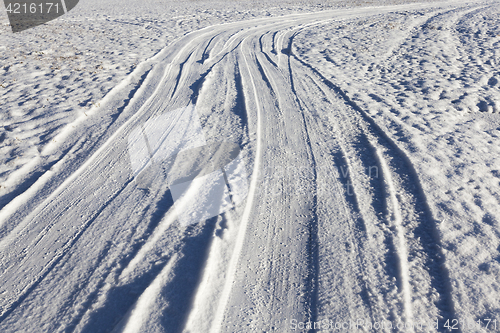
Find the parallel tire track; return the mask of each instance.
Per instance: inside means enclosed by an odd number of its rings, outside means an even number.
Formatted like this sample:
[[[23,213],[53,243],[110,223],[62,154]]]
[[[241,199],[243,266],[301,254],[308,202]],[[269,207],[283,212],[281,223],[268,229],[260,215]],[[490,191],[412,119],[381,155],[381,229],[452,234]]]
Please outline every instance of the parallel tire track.
[[[427,312],[432,317],[426,322],[432,322],[439,318],[455,318],[455,312],[451,289],[450,279],[444,263],[444,256],[441,252],[439,236],[434,219],[427,202],[417,174],[411,162],[404,152],[392,141],[362,109],[353,102],[343,90],[327,79],[317,69],[295,56],[297,67],[302,66],[306,71],[311,72],[310,76],[330,99],[341,98],[349,108],[340,111],[346,114],[340,118],[346,120],[350,117],[357,121],[361,131],[365,133],[365,145],[373,147],[374,154],[373,159],[377,160],[385,179],[387,195],[385,206],[391,213],[386,216],[386,222],[388,226],[394,225],[394,229],[389,235],[397,256],[399,271],[398,276],[405,306],[405,319],[410,320],[415,316],[425,317]],[[434,301],[437,312],[432,313],[431,309],[423,308],[416,300],[422,295],[433,295],[435,290],[439,295],[438,300]],[[424,270],[430,278],[430,283],[424,282],[425,278],[421,274]],[[416,302],[419,311],[413,315],[412,305]]]
[[[125,327],[131,307],[141,305],[141,294],[129,297],[138,303],[119,304],[126,313],[113,314],[114,283],[125,290],[131,284],[147,296],[146,288],[153,283],[162,309],[173,316],[158,322],[182,332],[188,320],[191,300],[196,298],[198,284],[204,279],[202,258],[209,257],[215,246],[226,246],[227,256],[218,298],[204,307],[215,307],[209,326],[212,333],[223,331],[280,329],[292,319],[313,322],[320,320],[332,309],[341,320],[363,316],[373,321],[411,321],[421,317],[430,322],[438,318],[454,318],[455,312],[450,279],[440,247],[439,233],[416,171],[407,155],[339,85],[325,77],[320,70],[293,54],[293,38],[303,30],[332,18],[374,13],[368,9],[364,11],[321,13],[211,27],[186,37],[175,45],[175,49],[160,56],[150,75],[141,82],[154,82],[145,93],[124,107],[136,111],[78,168],[13,229],[10,237],[1,239],[2,248],[9,251],[1,263],[10,274],[2,279],[3,285],[17,287],[17,291],[4,291],[9,296],[1,299],[0,329],[5,323],[21,325],[22,305],[30,309],[44,295],[53,296],[61,307],[79,299],[84,306],[69,317],[64,330],[87,330]],[[237,228],[234,239],[212,242],[217,219],[184,228],[176,224],[168,189],[159,175],[149,194],[135,188],[126,154],[126,137],[133,129],[159,114],[181,107],[209,100],[210,86],[224,80],[227,91],[225,105],[233,105],[241,124],[233,126],[244,156],[248,158],[249,187],[246,202],[221,218]],[[126,239],[133,245],[123,255],[111,252],[125,247],[92,243],[92,232],[99,237]],[[73,292],[63,289],[61,299],[52,294],[55,288],[48,276],[66,277],[78,290]],[[89,276],[98,289],[86,296],[79,292],[93,283],[79,284],[79,274]],[[78,265],[61,259],[87,254],[89,262]],[[107,220],[119,206],[124,220],[107,225]],[[107,268],[103,277],[91,275],[90,269]],[[56,251],[52,257],[39,259],[36,252]],[[377,179],[371,179],[367,171],[372,166],[378,167]],[[183,298],[181,314],[177,313],[173,301]],[[97,322],[109,314],[114,316],[100,328]],[[21,276],[24,269],[34,272],[29,281]],[[146,308],[137,310],[142,317],[148,314]],[[93,200],[98,190],[104,199]],[[93,214],[85,214],[86,204]],[[180,284],[183,290],[172,291]],[[65,311],[56,309],[57,316]],[[133,200],[145,200],[140,205]]]

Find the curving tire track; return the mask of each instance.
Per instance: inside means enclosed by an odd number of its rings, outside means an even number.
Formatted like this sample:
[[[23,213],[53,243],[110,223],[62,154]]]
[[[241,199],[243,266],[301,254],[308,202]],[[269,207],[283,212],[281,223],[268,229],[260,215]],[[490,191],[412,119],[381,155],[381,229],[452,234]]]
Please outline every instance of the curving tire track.
[[[439,233],[415,169],[403,150],[334,81],[293,53],[293,42],[296,35],[325,21],[388,12],[398,7],[388,7],[375,12],[371,9],[326,12],[244,22],[213,27],[188,35],[158,57],[139,90],[124,107],[131,115],[105,142],[95,141],[100,146],[86,162],[75,169],[46,197],[41,198],[31,214],[2,215],[6,220],[13,216],[19,219],[6,222],[5,236],[0,241],[2,274],[0,292],[0,330],[8,332],[37,328],[32,331],[119,332],[138,327],[141,331],[202,331],[196,317],[204,318],[211,332],[281,330],[293,320],[313,323],[322,319],[386,321],[406,322],[418,319],[429,322],[455,316],[454,294],[440,247]],[[186,227],[176,223],[171,194],[159,174],[148,192],[137,187],[130,174],[126,140],[131,131],[153,117],[190,103],[198,106],[209,138],[230,138],[238,143],[246,160],[250,186],[245,204],[200,224]],[[41,313],[44,302],[51,302],[53,308]],[[27,311],[39,315],[20,321]],[[371,177],[372,167],[376,167],[378,177]],[[159,309],[151,309],[140,304],[153,304]]]

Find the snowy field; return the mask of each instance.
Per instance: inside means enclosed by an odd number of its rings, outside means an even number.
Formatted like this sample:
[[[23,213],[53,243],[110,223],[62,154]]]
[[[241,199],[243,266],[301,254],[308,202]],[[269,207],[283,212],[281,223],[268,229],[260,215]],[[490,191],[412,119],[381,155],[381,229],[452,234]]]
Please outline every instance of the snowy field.
[[[391,1],[255,1],[81,1],[71,12],[42,26],[12,34],[4,8],[0,14],[0,332],[472,332],[500,332],[500,1],[403,2]]]

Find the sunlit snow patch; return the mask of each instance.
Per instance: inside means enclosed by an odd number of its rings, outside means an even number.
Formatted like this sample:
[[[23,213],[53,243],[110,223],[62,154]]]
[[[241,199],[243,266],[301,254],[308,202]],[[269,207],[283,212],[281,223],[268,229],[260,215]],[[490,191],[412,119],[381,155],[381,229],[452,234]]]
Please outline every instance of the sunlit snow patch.
[[[166,181],[170,188],[179,222],[186,225],[199,222],[218,215],[230,209],[244,200],[247,194],[248,188],[247,176],[243,159],[241,158],[239,144],[228,142],[207,143],[197,114],[194,106],[190,106],[165,113],[148,121],[133,131],[128,138],[128,147],[133,175],[138,186],[144,188],[149,188],[160,182]]]

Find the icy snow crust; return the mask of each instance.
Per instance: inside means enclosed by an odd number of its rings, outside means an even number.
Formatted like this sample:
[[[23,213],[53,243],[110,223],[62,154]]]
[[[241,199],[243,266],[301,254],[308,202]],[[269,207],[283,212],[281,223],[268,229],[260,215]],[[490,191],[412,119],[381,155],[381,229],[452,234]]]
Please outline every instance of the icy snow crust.
[[[500,2],[487,1],[405,4],[370,2],[187,2],[81,1],[75,9],[59,19],[16,35],[10,32],[4,11],[0,22],[0,332],[216,332],[309,331],[307,322],[319,331],[336,331],[334,324],[353,332],[446,332],[446,322],[458,332],[491,332],[500,330],[500,18]],[[197,159],[224,154],[222,141],[239,147],[238,157],[222,169],[215,165],[191,183],[182,182],[182,200],[177,200],[168,181],[170,169],[148,150],[170,149],[178,153],[169,164],[196,169]],[[172,143],[197,137],[195,148],[212,147],[199,156],[183,154]],[[196,127],[178,123],[170,110],[196,110]],[[150,127],[180,132],[163,147],[163,131],[147,132]],[[224,207],[211,197],[217,187],[224,200]],[[209,216],[222,214],[194,224],[188,217]],[[151,160],[160,161],[150,168],[144,167]]]

